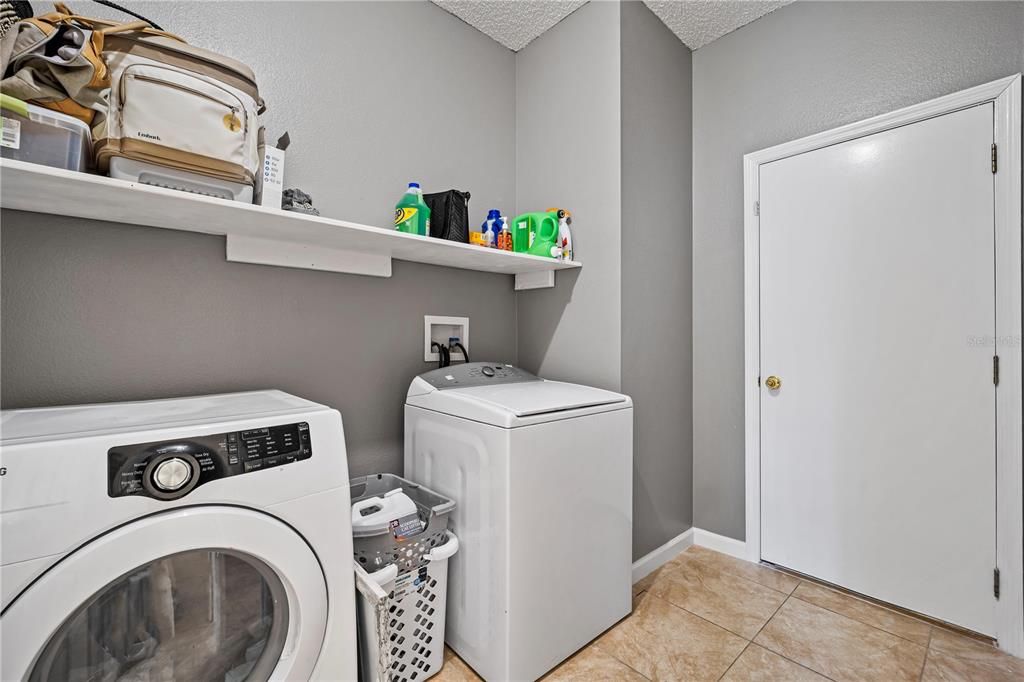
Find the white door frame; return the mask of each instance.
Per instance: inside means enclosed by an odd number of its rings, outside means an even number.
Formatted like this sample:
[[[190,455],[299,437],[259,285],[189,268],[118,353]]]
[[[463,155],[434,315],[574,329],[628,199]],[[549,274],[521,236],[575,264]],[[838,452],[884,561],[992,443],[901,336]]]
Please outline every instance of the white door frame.
[[[1000,648],[1024,658],[1024,488],[1024,468],[1022,464],[1022,386],[1021,127],[1021,74],[1009,77],[892,112],[745,155],[744,159],[745,365],[745,470],[746,548],[748,560],[761,561],[760,472],[760,377],[759,226],[759,165],[989,102],[994,103],[994,134],[999,155],[995,183],[996,305],[996,345],[999,358],[1000,388],[996,393],[997,436],[997,554],[1001,580],[1001,594],[996,606],[996,634]],[[955,560],[955,538],[950,538],[951,560]]]

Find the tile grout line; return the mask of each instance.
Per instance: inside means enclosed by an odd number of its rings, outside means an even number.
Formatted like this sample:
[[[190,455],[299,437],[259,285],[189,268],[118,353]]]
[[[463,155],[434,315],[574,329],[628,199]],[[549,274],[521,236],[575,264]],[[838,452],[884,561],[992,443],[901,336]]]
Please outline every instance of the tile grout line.
[[[784,600],[775,610],[772,614],[762,625],[750,640],[748,640],[748,644],[740,654],[733,662],[723,675],[724,677],[743,653],[748,649],[750,644],[754,644],[763,648],[768,651],[777,655],[795,665],[811,672],[833,682],[835,681],[826,675],[803,664],[790,658],[784,654],[754,641],[756,638],[777,614],[789,599],[794,598],[795,591],[806,581],[801,578],[797,578],[781,571],[777,571],[774,569],[750,562],[753,566],[757,566],[765,570],[774,572],[784,576],[790,577],[797,582],[792,589],[788,593],[769,586],[741,575],[725,570],[719,569],[721,572],[774,591],[785,596]],[[681,608],[685,611],[705,620],[710,623],[746,639],[744,636],[729,630],[720,625],[702,617],[698,614],[692,612],[682,607],[677,606],[677,608]],[[667,602],[675,606],[672,602]],[[835,614],[841,616],[844,614]],[[798,598],[799,601],[803,601]]]
[[[653,592],[649,587],[644,590],[654,597],[707,623],[741,638],[747,642],[743,650],[737,655],[719,680],[723,678],[735,665],[736,661],[748,651],[751,643],[760,646],[790,663],[829,680],[832,678],[789,657],[785,654],[765,645],[754,641],[790,599],[794,599],[813,608],[818,608],[850,622],[890,636],[918,647],[923,647],[920,643],[861,619],[803,599],[796,594],[802,584],[830,589],[815,582],[792,576],[796,583],[791,591],[786,592],[730,570],[728,566],[711,565],[701,560],[699,554],[691,554],[697,564],[703,564],[706,568],[775,592],[784,596],[784,600],[751,638],[739,633]],[[888,609],[865,600],[858,600],[871,607],[929,626],[928,642],[924,646],[926,651],[919,680],[923,675],[934,627],[931,623],[905,615],[897,611]],[[686,567],[678,565],[666,571],[665,575],[671,574]],[[782,575],[789,575],[784,572],[778,571]],[[769,566],[765,570],[774,571]],[[857,598],[850,595],[851,600]]]
[[[777,607],[769,617],[762,625],[754,635],[751,639],[751,643],[757,637],[778,613],[781,608],[793,597],[790,595]]]
[[[769,567],[761,567],[769,571],[774,571],[780,574],[793,578],[797,583],[789,593],[782,591],[746,577],[714,565],[712,568],[720,572],[745,581],[773,591],[783,595],[786,597],[780,605],[765,622],[748,642],[758,645],[788,661],[800,667],[824,678],[832,681],[833,679],[824,674],[790,658],[783,653],[759,643],[753,641],[775,616],[778,612],[790,599],[794,599],[810,606],[818,608],[855,623],[859,624],[877,631],[897,638],[901,640],[920,647],[920,644],[901,636],[878,627],[843,614],[805,600],[795,595],[796,592],[803,583],[815,586],[819,586],[817,583],[793,576],[781,571],[777,571]],[[673,606],[693,615],[713,625],[742,638],[747,639],[745,636],[735,632],[698,614],[657,595],[648,588],[647,590],[651,595],[659,598]],[[684,568],[681,566],[675,566],[670,572]],[[736,658],[730,666],[734,665],[739,656]],[[690,556],[698,557],[699,553]],[[917,619],[912,619],[918,622],[924,622]],[[930,638],[931,631],[929,631],[929,644]],[[749,645],[742,651],[746,651]],[[752,564],[755,566],[759,566],[759,564]],[[870,602],[864,602],[870,604]]]
[[[767,589],[773,590],[789,597],[798,587],[802,580],[789,575],[775,569],[764,566],[758,563],[750,562],[745,562],[754,567],[775,573],[784,576],[792,578],[797,581],[797,585],[790,592],[786,592],[739,574],[731,571],[716,567],[720,572],[736,578],[742,579]],[[699,556],[699,552],[698,553],[690,556]],[[741,561],[745,560],[729,557]],[[705,550],[707,551],[714,552],[714,550]],[[715,552],[717,555],[722,553]],[[722,554],[724,556],[730,556]]]
[[[754,562],[749,562],[703,547],[702,550],[748,563],[755,567],[796,580],[796,586],[788,593],[726,569],[719,568],[720,572],[742,579],[797,599],[802,602],[888,634],[918,646],[930,647],[931,633],[935,628],[970,638],[957,630],[922,618],[918,618],[897,608],[890,608],[881,603],[866,599],[810,577],[802,576],[788,570],[784,570]],[[805,583],[813,587],[827,590],[901,618],[929,626],[928,643],[923,645],[912,639],[849,615],[807,600],[795,595],[800,586]],[[679,556],[688,552],[689,548]]]
[[[627,668],[631,670],[644,679],[649,681],[653,678],[648,677],[638,670],[637,670],[627,663],[616,657],[612,654],[602,649],[598,649],[604,653],[608,655],[615,660],[619,662]],[[595,648],[599,648],[595,643]]]
[[[781,567],[770,569],[797,579],[802,583],[840,594],[853,600],[909,620],[926,625],[931,629],[935,629],[995,646],[995,641],[988,637],[953,625],[940,620],[931,618],[900,607],[896,605],[872,598],[834,584]]]
[[[749,643],[754,641],[754,638],[749,638],[739,633],[729,629],[722,625],[711,620],[706,617],[701,615],[698,613],[676,603],[665,597],[663,597],[655,593],[648,587],[644,592],[649,592],[651,596],[663,601],[668,604],[697,617],[702,621],[710,624],[721,630],[723,630],[730,634],[735,636]],[[754,635],[754,637],[757,637],[768,623],[769,620],[770,622],[781,607],[792,595],[761,584],[748,578],[744,578],[728,571],[712,566],[710,567],[727,574],[733,578],[762,587],[767,590],[771,590],[772,592],[776,592],[784,597],[781,604],[779,604],[768,618],[768,621],[765,621]],[[672,570],[675,570],[683,566],[678,566]],[[800,580],[796,585],[800,586]],[[650,587],[654,587],[652,583]],[[797,587],[793,589],[796,591]],[[744,646],[744,651],[746,650]]]
[[[727,673],[743,653],[753,642],[744,636],[734,632],[696,613],[677,605],[672,602],[657,595],[649,590],[644,590],[650,593],[650,597],[655,598],[676,609],[693,616],[706,623],[716,628],[724,631],[734,636],[738,637],[746,642],[744,649],[740,651],[723,674],[723,676]]]
[[[888,607],[881,603],[864,598],[854,593],[848,592],[831,585],[819,582],[813,579],[808,579],[804,578],[800,580],[800,585],[804,584],[836,594],[867,606],[889,614],[897,618],[900,618],[929,626],[929,633],[932,628],[938,627],[941,629],[952,632],[956,631],[943,627],[924,618],[920,618],[901,610],[897,607],[893,608]],[[800,597],[796,597],[807,603],[814,603]],[[821,607],[834,613],[839,613],[823,606]],[[908,639],[895,633],[889,633],[902,638]],[[863,623],[869,625],[869,623]]]
[[[931,642],[934,630],[934,625],[929,630],[928,642],[925,649],[925,655],[923,660],[920,674],[918,678],[919,682],[922,682],[924,673],[927,666],[928,657],[930,653]]]
[[[584,647],[591,646],[612,658],[636,673],[641,677],[649,681],[652,679],[618,657],[613,653],[599,646],[599,641],[606,635],[618,627],[633,615],[634,609],[631,609],[630,614],[619,621],[609,629],[599,635]],[[649,590],[645,588],[632,597],[635,599]],[[654,596],[653,593],[648,596]]]
[[[673,607],[697,618],[707,623],[732,635],[740,638],[749,643],[753,640],[748,638],[744,635],[738,633],[695,612],[676,604],[665,598],[660,597],[652,592],[651,596],[657,598]]]
[[[650,592],[650,596],[659,601],[663,601],[669,605],[691,615],[697,619],[728,633],[734,637],[738,638],[749,644],[754,641],[745,637],[737,632],[733,632],[727,628],[721,626],[713,621],[709,621],[706,617],[701,615],[670,601],[663,597],[658,596],[649,590],[645,590],[645,592]],[[745,652],[746,648],[744,645],[743,649]]]
[[[818,608],[850,621],[889,635],[918,647],[923,646],[916,642],[899,636],[845,615],[806,601],[795,596],[791,596],[790,599],[794,599],[810,606]],[[761,642],[757,644],[767,649],[796,664],[831,680],[833,679],[790,658],[783,653],[770,648]],[[929,646],[925,646],[925,662],[927,659],[931,638],[931,629],[929,632]],[[919,677],[919,682],[923,676],[924,666],[922,663],[921,677]]]
[[[616,656],[615,654],[600,647],[598,642],[596,639],[592,645],[595,648],[617,661],[643,678],[650,681],[652,679],[625,661]]]
[[[714,626],[738,637],[748,642],[753,640],[743,635],[732,630],[701,615],[675,603],[666,598],[659,595],[652,590],[654,583],[651,586],[643,591],[648,593],[652,596],[672,606],[698,618]],[[787,597],[786,593],[768,587],[755,582],[743,577],[728,573],[732,577],[743,580],[776,592]],[[684,568],[682,566],[678,566],[668,573]],[[708,567],[723,573],[728,572],[712,567]],[[690,550],[688,549],[683,554]],[[785,603],[785,598],[782,603]],[[661,578],[660,574],[658,577]]]
[[[740,638],[749,643],[751,640],[746,637],[727,628],[707,618],[674,603],[648,590],[650,596],[659,600],[678,610],[682,611],[732,635]]]
[[[718,679],[721,680],[728,672],[732,668],[735,663],[749,647],[753,642],[753,638],[749,639],[745,636],[735,632],[696,613],[676,604],[669,600],[658,595],[648,588],[635,595],[638,596],[644,593],[648,593],[649,597],[657,599],[672,607],[690,615],[716,628],[724,631],[745,641],[745,646],[733,660],[728,667]],[[777,590],[773,590],[786,596],[782,603],[765,622],[754,636],[756,637],[764,627],[778,611],[781,607],[788,599],[790,595]],[[639,674],[646,679],[652,679],[647,677],[628,664],[617,657],[611,652],[600,649],[605,653],[611,656]],[[740,576],[732,576],[751,582],[755,582]],[[806,669],[811,670],[794,661],[791,661],[795,664]],[[815,671],[811,671],[817,674],[819,674]],[[762,586],[772,590],[766,586]]]
[[[770,652],[775,654],[788,661],[825,679],[835,682],[834,679],[802,663],[791,658],[785,654],[775,650],[763,643],[758,643],[751,640],[751,643],[761,647]],[[758,636],[777,614],[780,609],[791,599],[795,599],[802,601],[790,594],[786,599],[758,631],[755,635],[755,639]],[[805,581],[799,580],[797,587]]]
[[[721,682],[729,672],[734,666],[736,662],[740,659],[753,643],[754,642],[748,640],[743,650],[741,650],[734,660],[730,664],[722,674],[722,675],[717,678],[719,682]]]
[[[675,603],[666,598],[654,593],[649,587],[643,591],[649,592],[653,596],[669,604],[701,619],[715,626],[739,637],[749,642],[753,640],[742,634],[734,631],[699,614]],[[777,613],[778,609],[787,601],[791,594],[770,587],[745,577],[721,569],[716,567],[707,567],[719,572],[744,581],[779,594],[784,597],[782,604],[775,610],[769,620]],[[680,566],[668,572],[670,573],[684,567]],[[760,628],[754,636],[760,632]],[[764,624],[760,627],[764,628]]]
[[[892,636],[920,647],[921,646],[927,646],[903,636],[889,631],[875,625],[862,621],[858,619],[813,602],[808,601],[792,594],[792,598],[814,607],[819,608],[833,614],[865,626]],[[929,644],[931,639],[931,628],[929,631]],[[929,624],[930,628],[934,627]],[[917,621],[923,623],[925,621]]]
[[[618,662],[644,679],[649,681],[652,679],[626,662],[617,657],[611,652],[604,649],[599,646],[597,640],[594,640],[593,642],[587,645],[582,649],[574,654],[573,657],[583,652],[586,648],[590,647],[594,648]],[[571,656],[567,661],[571,660]],[[558,670],[557,666],[554,670]]]

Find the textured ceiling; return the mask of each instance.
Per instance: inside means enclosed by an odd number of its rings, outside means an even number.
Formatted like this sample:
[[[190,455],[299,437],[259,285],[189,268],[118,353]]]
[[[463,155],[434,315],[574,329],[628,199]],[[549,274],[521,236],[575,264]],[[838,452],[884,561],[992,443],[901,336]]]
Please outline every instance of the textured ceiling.
[[[433,2],[513,51],[518,51],[584,4],[587,0],[432,0]]]
[[[790,4],[794,0],[645,0],[647,5],[691,50],[695,50],[726,34],[743,26],[785,5]]]
[[[432,0],[433,2],[513,51],[518,51],[584,4],[587,0]],[[794,0],[644,0],[648,6],[687,46],[694,50]]]

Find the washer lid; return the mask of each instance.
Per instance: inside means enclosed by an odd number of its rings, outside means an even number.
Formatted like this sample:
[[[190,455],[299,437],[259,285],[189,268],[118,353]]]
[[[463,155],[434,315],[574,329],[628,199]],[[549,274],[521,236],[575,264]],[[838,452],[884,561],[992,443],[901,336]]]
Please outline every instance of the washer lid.
[[[509,412],[517,417],[525,417],[626,402],[627,396],[587,386],[551,381],[535,382],[456,389],[453,392]]]
[[[441,390],[409,391],[408,404],[467,419],[508,428],[583,416],[587,414],[631,407],[632,403],[628,396],[592,387],[546,380],[508,383]]]

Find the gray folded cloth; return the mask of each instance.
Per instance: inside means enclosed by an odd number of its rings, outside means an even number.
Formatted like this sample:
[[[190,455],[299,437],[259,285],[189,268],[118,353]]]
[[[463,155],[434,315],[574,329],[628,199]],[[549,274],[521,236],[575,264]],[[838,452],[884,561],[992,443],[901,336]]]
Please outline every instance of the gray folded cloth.
[[[282,210],[293,211],[313,215],[320,215],[318,209],[314,208],[312,204],[312,197],[300,189],[296,188],[291,188],[283,191],[282,196]]]

